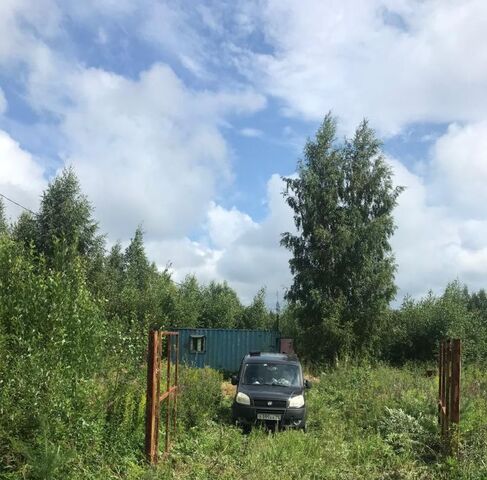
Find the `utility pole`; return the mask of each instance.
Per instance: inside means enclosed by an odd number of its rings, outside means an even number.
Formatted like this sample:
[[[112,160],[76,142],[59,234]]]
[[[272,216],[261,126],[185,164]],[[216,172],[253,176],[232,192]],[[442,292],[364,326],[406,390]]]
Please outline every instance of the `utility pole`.
[[[280,312],[279,293],[277,289],[276,291],[276,305],[275,309],[276,315],[276,330],[279,331],[279,322]]]

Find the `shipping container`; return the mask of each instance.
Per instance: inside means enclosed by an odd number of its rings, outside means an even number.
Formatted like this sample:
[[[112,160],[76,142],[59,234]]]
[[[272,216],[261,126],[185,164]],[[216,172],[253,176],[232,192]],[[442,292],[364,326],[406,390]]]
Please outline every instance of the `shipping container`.
[[[179,361],[189,366],[201,368],[206,366],[226,372],[237,372],[243,357],[251,351],[272,352],[279,352],[280,346],[280,333],[276,331],[237,329],[184,328],[174,330],[179,332]]]

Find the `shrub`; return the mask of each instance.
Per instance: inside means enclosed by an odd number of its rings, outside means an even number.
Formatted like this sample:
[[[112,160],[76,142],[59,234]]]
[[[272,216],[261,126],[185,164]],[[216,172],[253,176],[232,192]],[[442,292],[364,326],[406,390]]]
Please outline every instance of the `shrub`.
[[[185,428],[191,428],[202,424],[208,420],[215,419],[219,412],[222,402],[222,394],[221,389],[222,375],[214,370],[207,368],[202,369],[183,367],[180,371],[180,377],[179,381],[181,390],[181,394],[179,398],[178,417],[179,425]]]

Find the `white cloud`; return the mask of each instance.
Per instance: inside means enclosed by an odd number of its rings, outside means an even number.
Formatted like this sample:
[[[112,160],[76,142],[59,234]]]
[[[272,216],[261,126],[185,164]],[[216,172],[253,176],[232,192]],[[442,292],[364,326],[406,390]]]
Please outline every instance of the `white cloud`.
[[[288,265],[289,253],[280,245],[281,233],[288,231],[295,231],[291,211],[285,202],[282,196],[284,185],[279,175],[275,174],[268,180],[266,204],[268,213],[262,222],[247,229],[233,242],[225,248],[218,260],[217,269],[220,277],[228,280],[230,285],[234,287],[245,301],[249,302],[258,289],[263,286],[267,287],[269,303],[273,303],[277,291],[282,299],[284,289],[289,286],[291,278]]]
[[[263,221],[259,223],[254,222],[249,216],[235,208],[228,210],[216,204],[210,206],[204,234],[199,241],[192,241],[187,238],[181,238],[168,241],[160,241],[148,242],[148,252],[161,268],[170,263],[175,279],[179,281],[189,274],[193,274],[204,283],[214,280],[221,281],[226,280],[238,293],[244,303],[249,303],[260,287],[266,287],[268,294],[267,299],[270,306],[274,305],[276,291],[282,300],[285,288],[289,286],[291,279],[288,266],[289,253],[279,245],[282,232],[294,230],[291,211],[285,203],[281,194],[284,184],[278,175],[273,175],[268,181],[266,198],[267,214]],[[210,239],[209,244],[204,238]]]
[[[151,260],[155,261],[159,268],[164,268],[169,267],[174,279],[180,282],[188,275],[195,275],[201,283],[208,283],[212,280],[223,280],[220,276],[217,270],[217,263],[222,254],[222,250],[214,249],[201,242],[193,241],[186,237],[170,239],[149,240],[145,243],[148,256]]]
[[[271,94],[282,99],[288,113],[317,121],[330,109],[343,118],[345,129],[349,131],[366,115],[382,133],[396,133],[405,125],[415,122],[477,121],[484,118],[487,104],[487,45],[484,40],[487,23],[487,3],[481,0],[448,1],[360,0],[331,1],[307,0],[298,3],[292,0],[263,2],[264,8],[255,9],[253,21],[258,25],[270,47],[271,53],[248,52],[239,59],[239,63],[250,79]]]
[[[0,62],[17,63],[20,61],[25,61],[32,54],[32,50],[36,50],[40,38],[44,38],[48,39],[60,34],[60,29],[61,13],[54,0],[40,0],[33,2],[29,0],[2,0],[0,3]]]
[[[244,128],[240,130],[240,134],[246,137],[254,138],[257,137],[261,137],[263,136],[263,132],[261,130],[253,128]]]
[[[47,55],[44,62],[35,62],[29,81],[30,97],[36,108],[54,113],[60,120],[59,130],[64,136],[64,163],[74,165],[85,191],[94,203],[103,228],[116,238],[127,238],[139,223],[143,223],[149,237],[178,237],[185,234],[204,219],[218,183],[230,183],[232,176],[229,163],[231,153],[219,129],[228,114],[248,114],[260,109],[266,104],[264,98],[248,90],[230,91],[195,91],[188,89],[167,65],[156,64],[133,80],[99,69],[70,68],[51,55]]]
[[[36,210],[39,204],[40,195],[47,184],[45,179],[43,170],[35,159],[27,152],[22,149],[18,143],[5,132],[0,130],[0,193],[28,208]],[[14,219],[21,213],[22,209],[8,201],[4,201],[7,211],[7,215]]]
[[[454,124],[449,127],[447,133],[438,139],[433,148],[433,166],[434,184],[432,190],[432,194],[445,205],[455,209],[461,217],[486,219],[487,187],[487,121],[461,126]]]
[[[6,112],[7,108],[7,101],[4,94],[3,90],[0,87],[0,115],[4,114]]]
[[[414,174],[398,161],[392,160],[396,183],[407,187],[400,197],[395,217],[398,228],[393,238],[392,243],[398,264],[397,283],[400,288],[399,298],[408,293],[416,297],[424,294],[430,289],[437,293],[441,291],[448,282],[458,278],[474,289],[485,287],[487,266],[487,217],[478,220],[476,211],[463,210],[459,215],[457,196],[463,204],[464,197],[458,193],[465,189],[465,177],[459,174],[456,179],[450,177],[446,179],[453,202],[446,202],[432,195],[444,178],[430,173],[436,173],[438,164],[448,167],[449,155],[442,157],[445,152],[438,147],[449,141],[452,129],[438,140],[426,177],[421,177]]]
[[[228,210],[212,202],[209,209],[207,226],[208,232],[212,245],[218,248],[228,247],[245,232],[257,228],[257,224],[253,222],[250,216],[240,211],[234,207]]]

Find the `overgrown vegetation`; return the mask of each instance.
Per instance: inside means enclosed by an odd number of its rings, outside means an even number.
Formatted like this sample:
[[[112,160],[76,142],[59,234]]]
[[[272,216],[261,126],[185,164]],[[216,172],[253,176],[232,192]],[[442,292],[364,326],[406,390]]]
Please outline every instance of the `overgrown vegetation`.
[[[401,308],[393,310],[382,302],[379,309],[363,311],[367,322],[374,320],[378,323],[360,335],[374,335],[362,341],[336,339],[340,348],[310,350],[309,335],[315,331],[302,321],[303,303],[292,301],[279,315],[265,307],[265,290],[259,290],[250,306],[242,305],[235,291],[226,283],[201,284],[193,276],[175,284],[168,269],[158,269],[145,254],[142,228],[138,228],[126,249],[118,242],[107,251],[104,236],[100,234],[89,201],[82,193],[73,170],[68,169],[55,179],[44,194],[38,214],[24,213],[13,226],[8,224],[0,201],[0,479],[160,478],[165,475],[177,478],[331,478],[486,478],[487,432],[485,428],[487,378],[480,368],[487,360],[487,296],[483,290],[471,293],[457,281],[450,284],[441,296],[429,295],[421,300],[405,299]],[[277,327],[296,339],[301,356],[317,371],[321,379],[310,395],[310,433],[288,432],[271,437],[258,430],[245,437],[228,423],[228,399],[222,399],[220,374],[211,370],[181,370],[180,433],[170,460],[156,471],[148,469],[142,457],[145,386],[145,352],[148,327],[273,328]],[[401,365],[411,361],[433,361],[438,340],[448,334],[463,337],[467,371],[462,416],[462,455],[459,460],[444,459],[438,450],[435,420],[435,381],[424,377],[419,366],[400,369],[383,366],[342,366],[351,361],[385,362]],[[327,328],[315,330],[316,342],[330,343],[330,326],[337,326],[336,335],[354,334],[345,321],[344,310],[333,309],[341,315],[319,318]],[[333,357],[334,369],[327,362]]]

